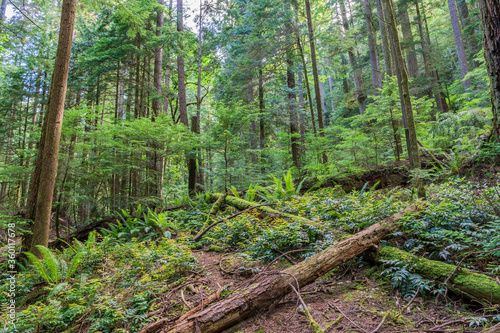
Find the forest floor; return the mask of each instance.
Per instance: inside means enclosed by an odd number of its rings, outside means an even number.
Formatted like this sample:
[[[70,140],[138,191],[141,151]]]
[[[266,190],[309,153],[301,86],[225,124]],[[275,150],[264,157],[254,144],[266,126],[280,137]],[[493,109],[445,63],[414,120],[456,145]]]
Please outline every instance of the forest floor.
[[[411,189],[397,186],[389,189],[353,191],[347,194],[338,188],[324,188],[304,194],[290,193],[278,188],[261,198],[264,202],[273,203],[273,209],[303,217],[308,221],[290,219],[280,214],[264,214],[255,210],[234,216],[238,209],[232,206],[229,199],[210,217],[215,204],[209,200],[192,201],[188,207],[158,213],[141,208],[131,212],[123,212],[119,222],[109,223],[79,241],[72,241],[47,255],[41,265],[33,267],[25,262],[16,279],[19,332],[48,332],[57,333],[106,332],[121,333],[140,332],[147,324],[163,319],[168,320],[167,327],[171,327],[174,321],[222,288],[218,301],[247,287],[263,272],[272,275],[336,244],[340,241],[406,208],[416,201]],[[342,264],[299,291],[300,296],[309,309],[313,319],[327,332],[395,333],[400,332],[477,332],[500,321],[499,306],[483,299],[482,304],[447,291],[443,283],[415,273],[411,264],[395,260],[374,264],[363,254]],[[424,258],[474,270],[499,281],[500,253],[494,251],[500,247],[500,185],[494,180],[499,171],[485,166],[472,171],[471,181],[456,177],[437,184],[427,184],[427,206],[421,215],[400,222],[400,230],[383,240],[379,246],[394,246]],[[263,309],[229,329],[225,333],[315,333],[297,294],[290,293],[271,309]],[[221,221],[196,242],[192,238],[208,224],[207,215],[213,221]],[[3,284],[0,302],[7,302],[8,284]],[[482,253],[462,260],[466,253]],[[5,320],[7,312],[0,312],[0,320]],[[291,250],[295,251],[277,260],[279,256]],[[79,268],[68,274],[68,266]],[[243,198],[253,201],[248,192]],[[0,327],[0,333],[11,332]]]
[[[472,318],[483,316],[482,309],[475,313],[468,304],[453,296],[445,302],[429,296],[423,297],[418,296],[409,301],[403,298],[398,292],[393,290],[388,280],[381,277],[376,267],[359,267],[349,264],[332,271],[315,282],[303,288],[300,292],[302,298],[307,305],[315,321],[328,332],[470,332],[480,331],[468,325]],[[201,299],[209,296],[209,292],[204,293],[199,290],[216,290],[223,286],[229,286],[227,290],[235,290],[250,283],[253,275],[250,270],[261,271],[268,266],[258,262],[247,263],[237,252],[228,252],[218,253],[205,249],[194,252],[203,273],[191,283],[193,291],[173,296],[179,304],[185,303],[189,305],[200,303]],[[290,293],[271,311],[264,310],[231,328],[224,331],[226,333],[308,333],[313,331],[296,295]],[[269,271],[281,270],[291,265],[284,259],[268,268]],[[410,306],[401,312],[410,301]]]

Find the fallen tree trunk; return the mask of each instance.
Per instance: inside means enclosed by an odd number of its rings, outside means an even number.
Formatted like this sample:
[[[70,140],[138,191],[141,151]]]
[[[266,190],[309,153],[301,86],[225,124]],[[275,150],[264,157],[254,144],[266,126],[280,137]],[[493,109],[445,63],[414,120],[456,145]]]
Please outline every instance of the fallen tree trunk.
[[[294,221],[305,223],[307,225],[318,225],[318,222],[302,217],[287,213],[279,211],[267,206],[261,206],[255,208],[263,214],[267,215],[279,217],[283,217],[289,220]],[[226,196],[225,199],[226,203],[237,208],[242,210],[259,205],[258,203],[247,201],[243,199],[232,196]],[[211,194],[213,200],[218,200],[224,194],[216,193]]]
[[[500,304],[500,286],[496,280],[486,275],[472,272],[466,269],[459,268],[455,273],[456,266],[437,261],[431,260],[416,256],[410,253],[393,247],[388,246],[380,249],[376,258],[377,261],[384,260],[393,260],[397,259],[407,263],[414,264],[413,271],[418,274],[426,278],[441,282],[445,282],[448,277],[454,272],[453,276],[448,281],[448,288],[454,292],[462,294],[471,299],[483,299],[495,304]]]
[[[398,220],[408,212],[415,212],[420,209],[416,206],[411,206],[404,211],[391,216],[372,226],[289,268],[281,272],[265,272],[258,276],[252,284],[225,300],[215,303],[204,310],[187,318],[182,322],[171,328],[166,332],[173,333],[190,333],[195,332],[214,333],[230,327],[246,318],[256,311],[268,308],[280,301],[285,295],[291,291],[291,285],[297,288],[310,284],[320,277],[334,268],[360,254],[382,239],[396,229]],[[144,328],[141,332],[154,332],[150,328],[158,324],[152,323]],[[155,330],[166,328],[156,326]],[[159,320],[164,324],[165,320]]]
[[[481,331],[481,333],[500,333],[500,324],[498,324],[494,326]]]

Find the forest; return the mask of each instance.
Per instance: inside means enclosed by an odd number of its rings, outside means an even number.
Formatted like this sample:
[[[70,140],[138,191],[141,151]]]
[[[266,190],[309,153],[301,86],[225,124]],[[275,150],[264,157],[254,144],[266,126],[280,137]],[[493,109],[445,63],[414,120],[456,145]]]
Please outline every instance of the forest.
[[[1,284],[0,333],[15,332],[50,333],[113,332],[225,333],[438,332],[500,332],[500,1],[494,0],[26,0],[0,0],[0,250]]]

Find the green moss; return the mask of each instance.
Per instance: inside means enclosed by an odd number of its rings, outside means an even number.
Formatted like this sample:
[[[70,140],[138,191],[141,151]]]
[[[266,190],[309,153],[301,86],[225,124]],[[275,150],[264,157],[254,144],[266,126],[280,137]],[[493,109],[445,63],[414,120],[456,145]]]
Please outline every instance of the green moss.
[[[453,276],[449,282],[453,288],[475,297],[484,299],[496,304],[500,303],[500,285],[493,279],[485,275],[472,272],[466,269],[460,268]],[[380,249],[379,254],[379,259],[397,259],[402,261],[411,263],[415,265],[414,272],[423,276],[423,277],[437,281],[444,282],[450,275],[455,270],[456,266],[415,256],[412,254],[393,247],[385,247]]]

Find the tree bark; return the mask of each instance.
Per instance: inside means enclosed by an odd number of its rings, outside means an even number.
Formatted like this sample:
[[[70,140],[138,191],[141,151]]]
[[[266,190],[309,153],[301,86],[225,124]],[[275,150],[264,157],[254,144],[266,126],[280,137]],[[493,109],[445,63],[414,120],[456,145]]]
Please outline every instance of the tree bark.
[[[0,40],[1,42],[3,26],[4,25],[6,9],[8,0],[2,0],[0,7]]]
[[[308,30],[310,46],[312,67],[314,83],[318,121],[318,127],[320,136],[324,138],[325,137],[323,111],[322,112],[321,97],[319,83],[319,77],[317,65],[317,60],[315,42],[314,32],[312,22],[311,10],[310,5],[310,0],[305,0],[305,4]],[[328,161],[326,154],[323,151],[322,157],[323,163],[327,163]]]
[[[365,113],[366,107],[365,101],[366,99],[366,95],[363,90],[363,81],[361,76],[356,66],[356,58],[354,52],[354,48],[349,46],[348,51],[349,62],[353,72],[354,83],[356,91],[356,94],[358,102],[359,111],[361,115]],[[343,25],[345,32],[349,31],[349,27],[345,5],[344,0],[340,0],[339,3],[341,12],[341,16]]]
[[[153,82],[155,90],[153,97],[152,103],[153,115],[153,120],[158,116],[161,111],[162,84],[161,79],[161,75],[163,55],[163,48],[160,46],[156,46],[154,54],[154,65]],[[157,14],[156,29],[156,36],[161,36],[161,30],[164,24],[164,0],[158,0],[160,7]]]
[[[380,73],[380,69],[377,51],[376,48],[376,38],[374,28],[372,25],[373,20],[372,17],[372,11],[371,6],[369,0],[364,0],[364,4],[366,25],[368,38],[369,48],[369,52],[371,69],[372,83],[374,91],[374,95],[377,96],[381,93],[379,91],[382,87],[382,79]]]
[[[408,76],[400,45],[394,12],[392,5],[392,0],[384,0],[389,16],[389,20],[391,32],[390,35],[392,42],[392,46],[394,53],[394,57],[396,61],[396,68],[398,79],[398,85],[399,93],[401,97],[402,105],[404,112],[403,116],[406,116],[407,138],[407,145],[411,169],[417,169],[421,168],[416,131],[409,89]],[[422,183],[417,185],[420,197],[425,196]]]
[[[391,55],[391,51],[389,43],[387,28],[385,14],[385,10],[381,0],[376,0],[379,27],[382,43],[382,48],[384,56],[385,71],[386,75],[390,76],[394,75],[393,67],[393,63]]]
[[[35,245],[48,246],[49,231],[55,180],[56,176],[60,140],[62,125],[67,84],[68,77],[76,9],[77,0],[64,0],[62,6],[61,20],[58,45],[53,73],[49,104],[47,110],[47,123],[43,150],[39,184],[36,203],[36,211],[33,229],[33,234],[31,247],[31,251],[40,257],[41,255]]]
[[[464,80],[464,76],[465,77],[469,71],[465,50],[463,42],[462,34],[456,6],[455,0],[448,0],[448,4],[450,15],[452,25],[459,64],[464,90],[467,92],[471,87],[471,79]]]
[[[493,122],[493,128],[491,138],[494,142],[500,142],[500,3],[496,0],[479,0],[481,15],[481,19],[484,38],[484,52],[488,73],[490,80],[490,86]]]
[[[489,302],[496,304],[500,304],[500,286],[495,279],[486,275],[472,272],[464,268],[460,268],[455,272],[456,266],[441,262],[418,257],[408,252],[400,250],[393,247],[387,246],[379,249],[376,260],[400,260],[406,263],[412,264],[413,270],[416,273],[435,281],[444,282],[452,275],[448,282],[448,288],[469,297],[487,300]]]
[[[181,53],[177,56],[178,78],[178,94],[179,114],[181,123],[188,127],[189,127],[188,122],[187,108],[186,95],[185,76],[184,65],[184,59],[182,54],[183,50],[182,37],[179,33],[179,47]],[[177,0],[177,31],[182,33],[183,29],[183,0]]]
[[[293,164],[299,171],[301,166],[301,151],[299,142],[300,140],[297,110],[296,89],[294,68],[294,61],[295,55],[294,51],[293,33],[291,25],[288,21],[285,25],[287,43],[285,47],[287,48],[286,54],[287,74],[288,102],[290,135],[292,158]]]
[[[389,217],[380,222],[325,250],[281,272],[270,272],[270,274],[261,274],[251,285],[225,300],[220,301],[208,307],[204,310],[190,316],[173,328],[168,329],[168,333],[189,333],[193,332],[216,333],[230,327],[248,317],[257,310],[262,310],[271,307],[292,290],[291,286],[297,289],[311,283],[331,270],[365,251],[396,229],[398,220],[408,212],[418,211],[418,207],[412,206],[404,211]],[[140,333],[153,332],[163,327],[165,321],[161,321],[146,326]]]
[[[406,50],[406,58],[407,62],[408,74],[410,77],[414,78],[418,76],[418,65],[416,51],[413,38],[411,23],[409,17],[408,11],[408,7],[406,3],[402,3],[399,7],[399,15],[401,20],[402,30],[403,35],[402,46],[403,50],[407,49]]]

